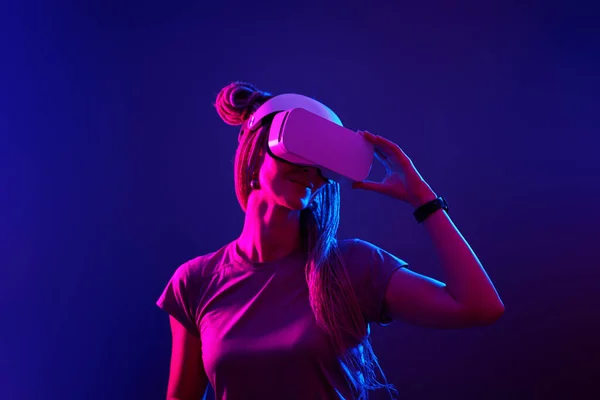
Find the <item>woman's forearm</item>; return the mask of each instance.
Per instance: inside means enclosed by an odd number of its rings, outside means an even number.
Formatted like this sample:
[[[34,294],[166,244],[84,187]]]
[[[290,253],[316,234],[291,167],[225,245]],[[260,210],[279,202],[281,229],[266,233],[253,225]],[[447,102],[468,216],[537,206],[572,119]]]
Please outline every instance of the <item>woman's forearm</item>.
[[[433,243],[441,263],[447,290],[459,304],[476,315],[483,320],[495,320],[504,312],[504,306],[494,286],[476,255],[455,225],[446,211],[440,209],[428,217],[423,224]],[[421,199],[421,205],[437,197],[433,191]]]

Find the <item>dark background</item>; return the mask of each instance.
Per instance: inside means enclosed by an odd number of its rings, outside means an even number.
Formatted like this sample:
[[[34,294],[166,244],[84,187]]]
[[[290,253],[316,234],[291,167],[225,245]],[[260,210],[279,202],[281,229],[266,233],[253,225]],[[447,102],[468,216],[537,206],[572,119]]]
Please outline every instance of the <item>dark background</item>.
[[[307,3],[169,1],[5,3],[0,13],[0,144],[2,232],[0,398],[8,400],[61,399],[164,399],[168,375],[171,339],[167,316],[154,303],[177,266],[189,259],[215,250],[239,235],[244,218],[234,194],[232,164],[238,129],[223,124],[212,105],[218,91],[232,80],[246,80],[272,93],[296,92],[318,98],[334,109],[349,128],[371,130],[400,144],[435,191],[448,199],[451,217],[479,257],[496,286],[507,308],[502,320],[488,327],[451,331],[424,329],[397,322],[386,328],[373,326],[373,344],[389,380],[399,388],[402,399],[592,399],[600,373],[598,272],[600,168],[598,152],[600,62],[598,18],[593,8],[579,1],[566,4],[507,1],[457,2],[407,2]],[[361,237],[407,260],[415,271],[443,280],[443,274],[427,232],[414,221],[411,207],[372,192],[343,191],[340,237]],[[385,391],[372,398],[385,399]]]

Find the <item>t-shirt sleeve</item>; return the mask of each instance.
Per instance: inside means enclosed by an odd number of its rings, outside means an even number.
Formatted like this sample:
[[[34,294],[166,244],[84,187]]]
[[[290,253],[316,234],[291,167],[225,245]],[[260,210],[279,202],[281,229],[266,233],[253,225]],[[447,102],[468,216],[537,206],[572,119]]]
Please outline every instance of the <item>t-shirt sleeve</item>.
[[[193,336],[200,337],[197,322],[197,292],[195,283],[190,275],[189,262],[180,266],[174,273],[156,304],[182,324]]]
[[[345,263],[363,312],[368,322],[376,322],[383,326],[389,325],[393,321],[391,317],[385,313],[385,296],[388,285],[394,272],[400,268],[408,266],[408,263],[392,254],[366,241],[358,239],[351,239],[344,242],[340,247],[345,257]]]

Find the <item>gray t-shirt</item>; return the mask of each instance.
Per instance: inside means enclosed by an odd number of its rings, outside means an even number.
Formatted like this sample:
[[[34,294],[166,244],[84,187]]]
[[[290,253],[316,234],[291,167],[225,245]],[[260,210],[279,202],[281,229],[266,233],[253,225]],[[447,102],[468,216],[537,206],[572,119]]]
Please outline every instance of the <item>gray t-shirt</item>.
[[[263,263],[250,263],[238,250],[234,240],[215,252],[195,258],[181,265],[175,272],[157,303],[159,307],[174,317],[193,335],[201,339],[204,368],[217,398],[225,400],[268,399],[351,399],[351,393],[340,364],[334,354],[324,332],[317,326],[309,301],[304,269],[307,256],[298,251],[278,261]],[[384,300],[386,288],[394,271],[409,264],[372,244],[358,239],[338,241],[351,281],[366,320],[384,325],[393,322],[384,312]]]

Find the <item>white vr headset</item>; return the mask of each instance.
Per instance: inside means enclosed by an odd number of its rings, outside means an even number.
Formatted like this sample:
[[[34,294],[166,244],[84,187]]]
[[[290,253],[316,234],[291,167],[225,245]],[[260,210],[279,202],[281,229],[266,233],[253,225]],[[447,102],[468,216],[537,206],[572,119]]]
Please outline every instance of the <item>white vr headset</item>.
[[[246,129],[257,129],[265,118],[275,113],[268,135],[268,150],[271,155],[297,165],[313,166],[319,168],[324,178],[341,183],[365,180],[368,176],[372,166],[374,155],[374,146],[356,132],[344,127],[338,116],[328,107],[312,98],[297,94],[283,94],[271,98],[258,108],[246,123]]]

